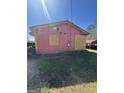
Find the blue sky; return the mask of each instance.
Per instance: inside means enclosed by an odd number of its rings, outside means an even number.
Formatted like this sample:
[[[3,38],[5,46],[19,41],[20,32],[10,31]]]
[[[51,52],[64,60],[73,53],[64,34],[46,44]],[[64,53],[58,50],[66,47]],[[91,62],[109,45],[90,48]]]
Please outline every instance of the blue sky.
[[[71,9],[70,7],[71,3],[70,4],[71,0],[26,0],[28,1],[27,8],[27,24],[28,32],[30,32],[30,31],[29,27],[32,26],[41,24],[45,24],[51,22],[55,22],[65,20],[69,20],[71,21],[75,24],[83,28],[84,29],[86,29],[89,25],[93,24],[96,25],[97,19],[97,0],[72,0],[72,16],[71,15],[71,11],[70,13]],[[32,40],[32,38],[28,33],[28,39]],[[72,18],[72,21],[71,19]]]

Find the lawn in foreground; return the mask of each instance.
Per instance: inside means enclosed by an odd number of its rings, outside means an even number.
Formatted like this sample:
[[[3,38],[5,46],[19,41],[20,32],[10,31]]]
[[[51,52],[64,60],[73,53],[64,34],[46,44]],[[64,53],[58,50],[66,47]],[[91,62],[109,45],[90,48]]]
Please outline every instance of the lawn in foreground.
[[[75,93],[73,92],[55,92],[58,91],[63,90],[67,91],[67,90],[71,89],[70,91],[78,90],[80,91],[81,89],[81,92],[74,92],[77,93],[97,93],[95,92],[96,87],[97,73],[97,62],[96,60],[97,54],[92,52],[86,51],[71,51],[73,52],[68,52],[53,54],[49,54],[38,56],[40,57],[36,60],[39,61],[35,64],[37,64],[38,71],[34,77],[29,80],[28,81],[28,88],[41,88],[41,87],[44,81],[45,82],[43,87],[46,87],[45,91],[46,90],[52,91],[49,93]],[[82,91],[86,91],[87,92],[82,92]],[[44,90],[43,88],[42,90]]]

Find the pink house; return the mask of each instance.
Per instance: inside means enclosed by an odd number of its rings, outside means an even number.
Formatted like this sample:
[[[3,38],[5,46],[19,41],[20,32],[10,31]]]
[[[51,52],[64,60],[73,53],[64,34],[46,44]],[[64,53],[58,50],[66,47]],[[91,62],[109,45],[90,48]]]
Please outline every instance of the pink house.
[[[86,45],[86,37],[88,34],[88,32],[87,32],[74,24],[69,21],[62,21],[60,22],[52,23],[41,25],[39,25],[31,27],[31,29],[33,33],[35,40],[35,44],[36,52],[40,54],[49,53],[55,53],[59,52],[68,51],[81,50],[85,49]]]

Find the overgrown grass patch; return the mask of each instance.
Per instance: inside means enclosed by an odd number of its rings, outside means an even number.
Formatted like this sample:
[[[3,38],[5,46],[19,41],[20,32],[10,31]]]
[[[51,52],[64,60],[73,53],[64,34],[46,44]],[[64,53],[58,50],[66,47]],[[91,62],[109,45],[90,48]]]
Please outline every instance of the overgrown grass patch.
[[[42,82],[46,82],[48,83],[48,87],[52,88],[63,87],[73,85],[85,83],[91,82],[95,82],[97,79],[97,54],[95,53],[90,52],[86,51],[69,51],[71,52],[66,52],[54,54],[47,54],[39,56],[37,64],[38,72],[38,83],[35,81],[35,86],[36,84],[36,82],[38,86],[39,83],[39,88],[41,83]],[[33,84],[33,80],[32,78],[32,82]],[[37,79],[33,79],[35,80],[36,80]],[[29,86],[30,88],[30,83]]]

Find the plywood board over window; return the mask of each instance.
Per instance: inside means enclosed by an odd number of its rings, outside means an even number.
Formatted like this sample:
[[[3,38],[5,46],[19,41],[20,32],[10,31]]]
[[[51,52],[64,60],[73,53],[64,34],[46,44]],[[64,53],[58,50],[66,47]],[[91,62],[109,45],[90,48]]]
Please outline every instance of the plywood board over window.
[[[78,50],[85,49],[85,38],[87,38],[81,35],[75,35],[75,49]]]
[[[55,35],[51,34],[53,35],[49,35],[49,45],[52,46],[58,46],[59,44],[59,36],[54,34]]]

